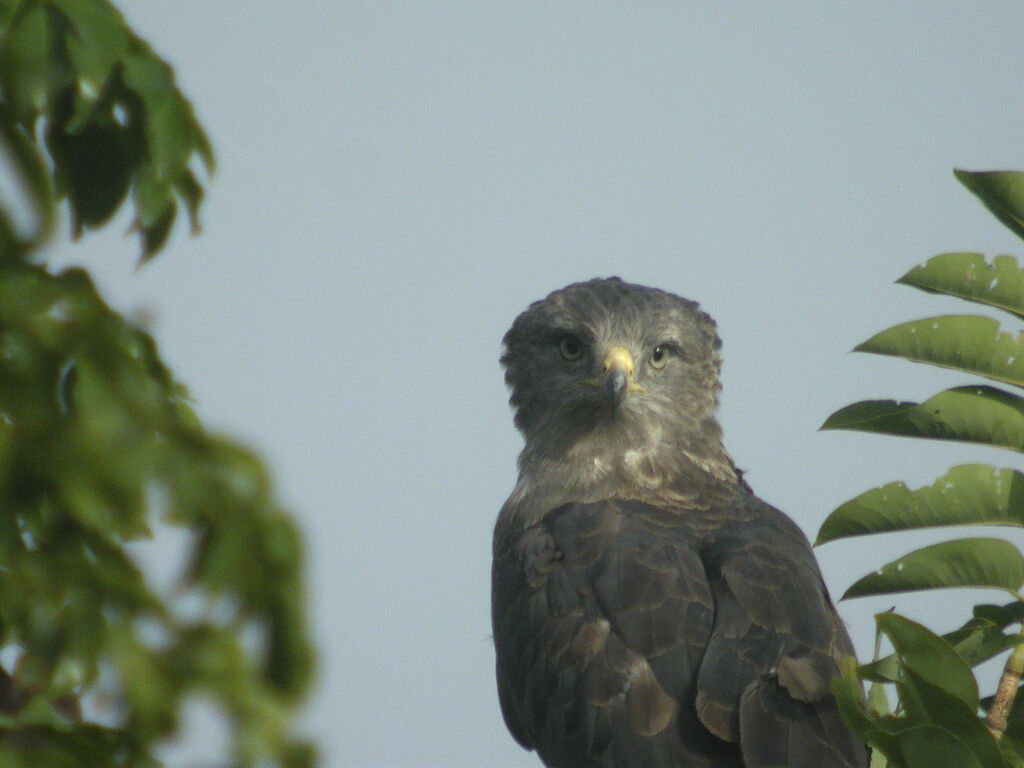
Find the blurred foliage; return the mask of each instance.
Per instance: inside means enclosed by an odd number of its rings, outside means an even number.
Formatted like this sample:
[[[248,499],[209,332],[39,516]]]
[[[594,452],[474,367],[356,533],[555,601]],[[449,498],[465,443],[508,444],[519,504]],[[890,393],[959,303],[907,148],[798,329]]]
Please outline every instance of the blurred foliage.
[[[143,258],[149,258],[164,245],[175,220],[179,201],[185,205],[195,230],[203,189],[190,167],[196,153],[210,172],[214,163],[211,147],[188,102],[174,85],[172,69],[127,27],[121,15],[108,1],[91,0],[0,0],[0,125],[24,185],[31,190],[39,218],[36,238],[16,234],[10,210],[0,211],[0,244],[6,257],[21,255],[38,243],[52,220],[45,167],[50,166],[58,200],[69,200],[73,235],[107,222],[130,194],[135,212],[134,225],[141,237]]]
[[[849,658],[834,688],[846,723],[874,748],[873,766],[891,765],[911,768],[1024,766],[1024,713],[1012,707],[1024,665],[1024,557],[1016,546],[1001,538],[961,537],[912,551],[855,581],[844,598],[956,587],[976,587],[1003,590],[1015,599],[1006,605],[978,604],[964,625],[942,636],[891,611],[876,616],[879,639],[886,637],[895,652],[875,660],[862,666]],[[1024,527],[1024,475],[1016,468],[998,469],[985,465],[955,466],[933,484],[912,491],[901,481],[868,491],[838,507],[821,526],[817,544],[843,538],[934,527],[977,525]],[[847,429],[908,437],[970,442],[1024,452],[1024,396],[986,383],[974,383],[945,390],[920,403],[888,400],[863,401],[838,410],[824,423],[823,429]],[[1024,389],[1024,337],[1018,328],[1005,333],[996,319],[971,315],[951,315],[917,320],[888,328],[855,349],[940,366]],[[1024,319],[1024,270],[1012,256],[998,256],[990,262],[978,253],[946,253],[910,270],[898,282],[932,293],[956,297],[1009,313],[1015,322]],[[1024,172],[956,172],[956,177],[1016,234],[1024,238]],[[973,667],[1011,651],[997,694],[980,698]],[[894,692],[896,705],[891,709],[887,689]]]
[[[41,261],[40,250],[52,234],[59,202],[66,201],[74,235],[105,223],[130,196],[145,260],[164,246],[181,202],[194,224],[203,192],[191,166],[197,160],[212,170],[212,151],[169,67],[129,30],[119,12],[105,0],[0,1],[0,353],[0,765],[42,768],[157,766],[156,752],[179,735],[183,712],[191,701],[205,701],[223,716],[227,753],[216,758],[216,765],[305,767],[314,764],[313,747],[292,735],[294,714],[310,682],[312,655],[306,625],[301,543],[295,525],[274,499],[263,465],[251,452],[202,428],[188,404],[186,393],[160,360],[152,338],[105,304],[85,271],[72,268],[56,274]],[[170,586],[148,579],[142,543],[156,535],[162,556],[181,558]]]

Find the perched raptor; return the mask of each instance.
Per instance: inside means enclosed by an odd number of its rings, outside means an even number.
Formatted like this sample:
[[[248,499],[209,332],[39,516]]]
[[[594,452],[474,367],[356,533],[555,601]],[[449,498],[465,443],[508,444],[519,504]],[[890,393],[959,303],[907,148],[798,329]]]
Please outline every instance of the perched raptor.
[[[492,613],[500,704],[513,737],[552,768],[859,768],[867,763],[866,749],[843,726],[828,687],[842,657],[852,653],[851,642],[835,611],[806,538],[789,518],[754,495],[723,447],[717,412],[721,345],[712,319],[689,300],[613,278],[573,284],[528,307],[505,336],[502,361],[518,428],[525,437],[518,482],[498,517],[493,542]]]

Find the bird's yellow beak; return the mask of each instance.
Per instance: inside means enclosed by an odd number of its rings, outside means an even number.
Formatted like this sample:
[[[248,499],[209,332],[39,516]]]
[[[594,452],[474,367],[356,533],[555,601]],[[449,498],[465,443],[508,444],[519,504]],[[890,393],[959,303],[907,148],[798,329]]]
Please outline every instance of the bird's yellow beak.
[[[643,390],[634,382],[635,364],[632,355],[622,347],[611,347],[604,359],[602,365],[602,387],[610,404],[614,410],[618,408],[629,393]]]

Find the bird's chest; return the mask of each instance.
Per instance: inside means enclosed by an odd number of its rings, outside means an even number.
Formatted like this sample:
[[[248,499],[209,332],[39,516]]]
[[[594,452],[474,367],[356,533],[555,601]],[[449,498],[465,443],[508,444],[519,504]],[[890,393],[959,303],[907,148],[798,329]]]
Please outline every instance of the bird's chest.
[[[672,475],[672,461],[653,446],[641,444],[636,446],[611,450],[606,448],[590,450],[584,448],[568,456],[559,469],[552,467],[545,482],[576,491],[578,500],[593,501],[618,495],[623,496],[638,497],[663,487]]]

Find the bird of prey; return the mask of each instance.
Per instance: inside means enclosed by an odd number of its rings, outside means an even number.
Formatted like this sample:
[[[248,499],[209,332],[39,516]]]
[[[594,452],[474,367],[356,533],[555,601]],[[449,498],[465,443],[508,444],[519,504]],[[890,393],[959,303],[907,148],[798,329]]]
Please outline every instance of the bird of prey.
[[[852,644],[831,602],[807,539],[787,516],[755,496],[725,450],[717,420],[721,344],[713,320],[693,302],[666,292],[610,278],[572,284],[528,306],[505,335],[502,359],[516,426],[525,437],[517,484],[499,514],[493,539],[492,614],[499,696],[505,722],[516,740],[551,768],[858,768],[867,764],[866,748],[843,726],[829,687]]]

